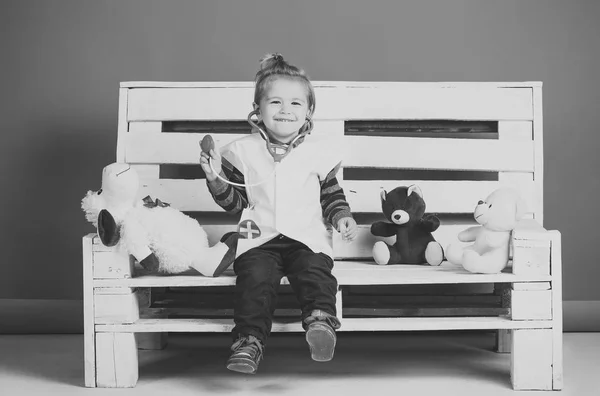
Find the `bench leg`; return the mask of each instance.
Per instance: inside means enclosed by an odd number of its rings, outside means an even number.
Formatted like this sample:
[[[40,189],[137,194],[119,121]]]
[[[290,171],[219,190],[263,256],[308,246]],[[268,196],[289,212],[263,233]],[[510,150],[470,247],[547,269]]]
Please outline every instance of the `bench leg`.
[[[138,358],[134,333],[96,333],[96,371],[97,387],[118,388],[135,387],[138,379]]]
[[[496,337],[495,351],[499,353],[511,353],[511,331],[508,329],[501,329],[497,330]]]
[[[511,352],[511,379],[514,390],[552,390],[553,384],[553,329],[516,329],[512,331]]]
[[[145,332],[143,333],[136,333],[135,336],[138,349],[143,350],[161,350],[167,347],[168,341],[168,333],[164,332],[150,333]]]

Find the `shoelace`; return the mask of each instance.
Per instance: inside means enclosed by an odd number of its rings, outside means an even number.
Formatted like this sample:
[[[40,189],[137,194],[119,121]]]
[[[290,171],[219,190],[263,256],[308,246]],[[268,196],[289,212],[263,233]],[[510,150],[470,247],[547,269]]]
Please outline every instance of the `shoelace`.
[[[341,323],[338,318],[320,310],[316,310],[311,313],[311,316],[305,318],[304,322],[308,325],[314,322],[321,321],[325,322],[329,325],[334,329],[338,329],[341,327]]]
[[[264,347],[256,337],[251,335],[247,337],[241,337],[231,346],[231,350],[235,352],[247,353],[248,355],[252,355],[258,353],[262,355]]]

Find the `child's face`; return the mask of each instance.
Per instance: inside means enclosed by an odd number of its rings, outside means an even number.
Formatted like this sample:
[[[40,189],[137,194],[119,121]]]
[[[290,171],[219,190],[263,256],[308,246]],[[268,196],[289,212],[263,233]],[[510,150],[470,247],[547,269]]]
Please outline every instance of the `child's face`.
[[[280,78],[271,82],[269,87],[266,91],[258,106],[260,113],[259,118],[264,122],[268,134],[279,141],[284,143],[288,143],[296,137],[300,128],[304,125],[308,111],[307,93],[304,85],[298,81],[284,78]]]

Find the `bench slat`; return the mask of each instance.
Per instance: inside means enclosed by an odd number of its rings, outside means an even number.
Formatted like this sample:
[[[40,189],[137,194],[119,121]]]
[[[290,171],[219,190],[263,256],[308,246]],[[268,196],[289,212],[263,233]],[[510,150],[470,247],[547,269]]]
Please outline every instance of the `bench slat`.
[[[134,129],[123,135],[122,142],[125,147],[125,160],[129,163],[162,164],[198,164],[200,152],[199,143],[206,134],[202,133],[160,133],[155,123],[135,123]],[[341,121],[321,121],[316,123],[312,132],[313,135],[328,138],[336,136],[343,136],[345,124]],[[246,135],[238,134],[215,133],[211,135],[215,141],[216,147],[221,147]]]
[[[402,180],[369,181],[345,180],[340,182],[351,208],[354,212],[369,213],[381,213],[380,191],[384,189],[389,191],[398,186],[414,184],[418,184],[422,191],[426,200],[428,212],[443,213],[472,213],[477,201],[484,198],[497,188],[506,185],[514,185],[520,190],[529,208],[534,208],[536,203],[535,185],[532,180],[520,183],[504,183],[497,181],[436,181]],[[151,174],[136,167],[140,176],[142,186],[141,191],[142,196],[150,195],[154,198],[158,198],[183,211],[197,211],[220,212],[224,210],[214,202],[204,179],[189,180],[177,179],[157,179],[158,168],[155,173]]]
[[[437,267],[410,265],[379,266],[372,262],[370,263],[350,261],[336,261],[333,272],[340,285],[383,285],[387,284],[402,285],[431,284],[493,283],[532,282],[545,282],[551,280],[551,276],[539,274],[516,275],[511,273],[487,274],[474,274],[447,262]],[[149,275],[124,279],[94,279],[94,287],[183,287],[206,286],[230,286],[235,284],[235,276],[230,268],[221,276],[216,278],[184,275],[166,276],[159,276]],[[286,278],[282,278],[282,284],[289,284]]]
[[[533,172],[534,155],[532,141],[514,141],[466,139],[421,138],[358,136],[344,136],[344,167],[368,167],[391,168],[424,169],[499,171]]]
[[[498,171],[533,172],[533,141],[517,141],[462,139],[345,136],[343,140],[342,153],[345,167],[364,167],[425,169]],[[192,133],[157,133],[129,132],[124,139],[126,143],[125,158],[128,163],[163,164],[199,164],[199,143],[203,135]],[[220,146],[236,135],[223,135],[218,137]]]
[[[446,330],[470,330],[505,329],[552,328],[552,321],[535,320],[529,321],[513,321],[504,317],[471,317],[417,318],[411,317],[409,318],[354,318],[342,319],[342,325],[339,331],[369,331],[373,330],[392,331]],[[230,332],[234,325],[232,319],[219,319],[141,319],[132,324],[108,324],[96,326],[96,332],[153,332],[157,331],[164,332]],[[273,320],[273,332],[304,332],[299,321],[286,322]]]
[[[341,120],[346,119],[443,119],[466,120],[529,120],[533,119],[532,88],[458,87],[442,87],[430,86],[412,87],[404,85],[371,87],[347,87],[342,84],[330,87],[321,87],[317,84],[315,88],[318,103],[315,113],[315,119]],[[197,120],[243,120],[252,109],[253,95],[253,87],[210,88],[156,88],[130,89],[128,111],[128,121]]]

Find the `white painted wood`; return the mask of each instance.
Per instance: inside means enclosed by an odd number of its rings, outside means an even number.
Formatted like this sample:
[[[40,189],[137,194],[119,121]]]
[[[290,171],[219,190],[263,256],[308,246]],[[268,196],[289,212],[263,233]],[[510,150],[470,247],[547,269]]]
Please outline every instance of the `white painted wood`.
[[[559,390],[563,388],[563,313],[562,286],[562,249],[561,236],[560,232],[556,230],[548,231],[551,235],[551,271],[553,280],[552,283],[552,311],[553,313],[552,346],[553,355],[552,359],[553,369],[553,382],[552,389]]]
[[[98,333],[96,341],[97,343],[97,387],[120,388],[135,387],[139,376],[138,367],[138,359],[135,338],[133,332],[110,333]]]
[[[428,212],[437,213],[472,213],[478,200],[483,199],[497,188],[501,187],[503,183],[491,181],[367,181],[348,180],[340,182],[353,212],[370,213],[381,213],[380,193],[382,189],[389,191],[396,187],[404,185],[417,184],[421,187],[426,200]],[[141,184],[140,197],[148,195],[159,198],[163,201],[170,203],[173,207],[183,211],[196,211],[219,212],[224,210],[214,202],[204,179],[189,180],[171,179],[159,179],[153,175],[149,176],[140,173]],[[525,182],[521,187],[522,194],[529,208],[534,207],[535,201],[534,184]],[[156,171],[158,175],[158,165]]]
[[[543,281],[551,281],[550,275],[517,275],[507,272],[496,274],[474,274],[444,261],[440,266],[434,267],[423,265],[402,265],[380,266],[373,262],[347,261],[336,261],[333,271],[340,285],[373,285],[396,284],[401,285],[420,284],[501,283]],[[137,277],[129,279],[94,279],[94,287],[182,287],[205,286],[226,286],[235,284],[235,276],[230,268],[222,275],[216,278],[197,276],[176,275],[167,277],[150,275]],[[290,284],[285,277],[281,284]]]
[[[469,139],[416,138],[391,137],[345,136],[342,144],[344,167],[364,167],[463,170],[500,171],[529,172],[533,171],[533,144],[529,142]],[[126,152],[126,162],[133,163],[198,164],[200,152],[199,143],[204,135],[191,133],[136,133],[130,132],[125,136]],[[213,136],[218,139],[216,143],[220,146],[239,137],[240,135],[221,134]],[[427,156],[422,154],[427,151]],[[374,156],[374,152],[380,154]]]
[[[534,141],[535,163],[534,167],[535,171],[534,181],[536,182],[538,191],[543,191],[543,178],[544,174],[543,167],[544,162],[543,159],[543,109],[542,107],[543,103],[541,86],[533,88],[533,109],[534,113],[533,126]],[[536,219],[543,227],[544,213],[544,209],[543,200],[540,198],[537,209]]]
[[[495,349],[497,353],[511,353],[511,329],[498,329],[496,336],[496,342]]]
[[[523,141],[509,141],[486,139],[415,138],[402,137],[346,136],[344,140],[344,167],[370,167],[457,170],[512,171],[529,172],[533,170],[533,143]]]
[[[137,293],[124,294],[96,294],[94,297],[95,303],[94,307],[95,311],[94,319],[96,324],[116,323],[132,323],[139,319],[139,308],[138,304]]]
[[[313,87],[371,87],[390,86],[398,88],[417,88],[421,87],[440,88],[478,88],[482,87],[491,88],[519,88],[542,87],[543,83],[539,81],[509,82],[470,82],[466,81],[450,82],[392,82],[370,81],[312,81]],[[217,88],[230,88],[235,87],[250,88],[254,86],[254,83],[249,81],[221,81],[209,82],[187,81],[182,82],[178,81],[171,82],[155,81],[127,81],[120,83],[120,87],[127,88],[202,88],[210,87]]]
[[[128,255],[113,249],[108,251],[94,251],[93,256],[93,272],[94,278],[130,278],[133,273],[133,259]]]
[[[183,133],[135,132],[131,131],[123,136],[122,142],[126,147],[126,162],[130,163],[155,164],[199,164],[200,152],[200,143],[206,133]],[[314,123],[313,135],[333,138],[340,135],[340,130],[343,135],[343,123],[338,121],[319,121]],[[216,147],[221,147],[246,135],[244,134],[219,134],[211,134],[215,142]]]
[[[358,240],[348,245],[334,231],[335,273],[340,285],[513,283],[513,318],[532,319],[542,317],[546,320],[512,320],[508,318],[383,318],[343,319],[342,331],[403,330],[499,329],[500,350],[510,342],[513,350],[513,367],[518,388],[524,386],[520,376],[522,364],[538,365],[530,369],[535,378],[547,365],[547,361],[521,346],[530,335],[551,334],[552,388],[562,388],[562,327],[560,263],[560,234],[541,228],[543,217],[541,82],[460,83],[315,82],[318,100],[314,133],[342,138],[345,167],[370,167],[422,169],[499,171],[499,181],[417,181],[425,194],[429,212],[448,213],[471,213],[476,202],[500,186],[512,185],[521,191],[536,222],[522,222],[513,234],[514,255],[513,272],[487,275],[469,273],[446,262],[439,267],[419,266],[376,266],[371,259],[371,249],[376,239],[370,234],[368,225],[361,226]],[[209,195],[204,180],[159,180],[159,164],[198,164],[200,133],[161,133],[161,120],[245,120],[252,106],[253,82],[127,82],[121,84],[117,160],[132,162],[142,177],[141,196],[150,195],[170,203],[178,209],[204,212],[221,211]],[[184,276],[130,278],[134,262],[129,258],[117,257],[113,249],[99,245],[96,237],[91,240],[95,280],[90,276],[88,289],[97,288],[90,298],[122,298],[134,287],[220,286],[235,284],[235,277],[231,269],[219,278]],[[404,119],[499,120],[499,140],[344,136],[344,120]],[[96,331],[106,332],[117,331],[132,335],[137,332],[154,337],[170,331],[231,331],[232,320],[180,320],[143,317],[132,324],[97,324]],[[338,175],[354,212],[380,213],[379,190],[402,185],[403,181],[345,181],[343,171]],[[434,235],[444,247],[473,222],[447,220]],[[212,245],[225,233],[235,228],[234,224],[208,225],[204,226]],[[300,323],[275,323],[273,331],[302,331]],[[219,146],[241,136],[213,134]],[[101,340],[103,345],[132,344],[131,340],[115,342],[114,338]],[[105,374],[116,373],[115,363],[111,369],[100,356]],[[522,271],[523,263],[535,263],[536,271]],[[336,303],[341,318],[342,296],[339,290]],[[99,302],[112,315],[119,308]],[[520,334],[519,338],[511,341],[509,332],[512,328]],[[363,257],[363,262],[342,260]],[[539,266],[548,266],[548,271],[539,271]],[[117,384],[116,377],[106,381]]]
[[[518,291],[532,290],[533,291],[550,290],[551,286],[550,287],[550,282],[531,282],[529,283],[516,283],[512,285],[512,289]]]
[[[124,135],[128,130],[128,108],[129,104],[128,99],[130,90],[125,88],[120,88],[119,91],[118,123],[117,145],[116,148],[116,162],[125,162],[125,146],[122,141],[121,141]]]
[[[96,360],[95,341],[94,318],[94,296],[93,281],[92,258],[92,240],[95,234],[89,234],[84,236],[82,241],[83,263],[83,318],[84,340],[84,383],[86,387],[96,387]]]
[[[352,210],[356,212],[366,213],[370,212],[381,213],[380,191],[383,189],[389,192],[396,187],[417,184],[422,191],[427,206],[426,211],[432,213],[472,213],[478,201],[484,199],[496,189],[509,184],[496,181],[440,181],[418,180],[344,180],[341,185]],[[535,202],[534,185],[532,181],[515,181],[512,185],[518,188],[529,207],[533,207]]]
[[[500,317],[480,317],[412,318],[345,318],[343,324],[339,331],[369,331],[373,330],[388,331],[452,330],[499,329],[535,329],[550,328],[552,321],[513,321]],[[230,332],[234,325],[232,319],[141,319],[133,324],[97,325],[97,332],[154,332],[158,331],[171,332]],[[284,323],[274,321],[273,326],[273,332],[303,332],[300,322]]]
[[[547,320],[552,319],[552,294],[551,290],[512,290],[511,295],[511,318],[514,320]]]
[[[338,290],[336,294],[336,314],[337,318],[341,321],[343,326],[343,302],[342,289],[338,287]]]
[[[534,329],[516,329],[512,331],[511,367],[511,378],[514,390],[552,390],[552,364],[553,350],[552,329],[532,328]]]
[[[162,129],[162,121],[142,121],[140,122],[129,122],[129,132],[142,133],[142,132],[153,133],[160,133]]]
[[[471,120],[532,120],[533,112],[531,90],[521,88],[469,87],[449,86],[445,87],[421,86],[378,85],[378,86],[315,87],[318,104],[315,113],[315,119],[446,119]],[[238,86],[225,89],[209,87],[199,88],[157,88],[129,89],[128,121],[197,120],[244,120],[252,109],[253,91],[252,86]]]
[[[434,213],[472,213],[479,199],[484,199],[494,190],[506,185],[511,185],[519,188],[528,208],[535,208],[537,196],[534,190],[535,186],[533,181],[525,182],[504,183],[495,181],[407,181],[381,180],[339,180],[351,208],[354,212],[369,213],[381,213],[380,191],[384,189],[389,191],[398,186],[417,184],[423,192],[427,205],[427,211]],[[204,179],[188,180],[158,178],[158,165],[134,165],[135,169],[155,167],[155,172],[140,171],[141,188],[140,193],[141,197],[148,195],[158,198],[176,208],[183,211],[196,211],[219,212],[224,210],[214,202]]]
[[[512,271],[516,274],[550,273],[550,244],[551,234],[541,226],[538,220],[523,220],[519,222],[512,234],[513,258]]]
[[[515,237],[512,241],[513,243],[513,258],[512,271],[516,274],[536,273],[545,274],[550,274],[550,240],[523,239],[519,239]]]
[[[315,114],[316,118],[353,119],[357,120],[370,119],[380,120],[391,119],[438,119],[471,120],[523,120],[532,119],[531,93],[530,89],[490,88],[482,87],[478,88],[448,87],[449,88],[395,86],[381,85],[373,88],[361,87],[353,87],[324,90],[316,92],[319,102]]]
[[[533,128],[532,121],[525,121],[517,120],[515,121],[499,121],[498,126],[498,132],[500,140],[508,140],[533,141]]]
[[[120,294],[125,295],[129,295],[135,292],[136,290],[135,288],[121,287],[110,287],[106,288],[95,288],[94,291],[94,295],[115,295]],[[138,296],[139,298],[139,294],[138,292]]]

